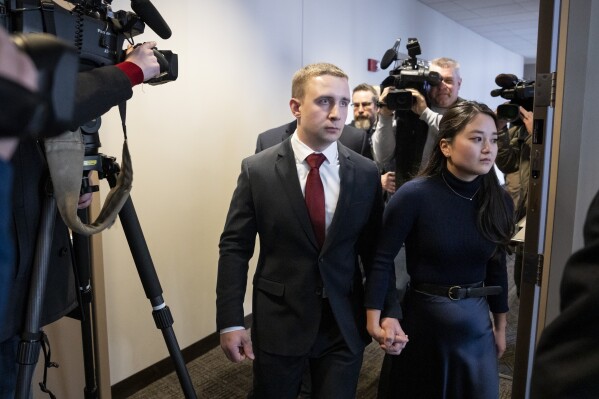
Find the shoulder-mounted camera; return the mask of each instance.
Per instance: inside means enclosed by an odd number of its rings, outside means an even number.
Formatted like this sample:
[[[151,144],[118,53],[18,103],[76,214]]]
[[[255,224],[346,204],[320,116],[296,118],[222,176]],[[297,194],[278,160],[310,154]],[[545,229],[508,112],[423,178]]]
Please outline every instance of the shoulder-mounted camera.
[[[438,85],[443,80],[438,72],[430,71],[427,64],[420,62],[416,56],[421,54],[420,44],[416,38],[409,38],[406,47],[409,58],[400,61],[398,50],[401,39],[397,39],[394,47],[386,51],[381,62],[381,68],[384,69],[388,68],[392,62],[396,62],[396,67],[390,71],[389,75],[381,84],[382,91],[386,87],[391,87],[396,88],[387,95],[385,105],[391,110],[395,111],[399,110],[406,111],[411,109],[414,101],[412,94],[407,88],[415,89],[425,95],[429,87]]]

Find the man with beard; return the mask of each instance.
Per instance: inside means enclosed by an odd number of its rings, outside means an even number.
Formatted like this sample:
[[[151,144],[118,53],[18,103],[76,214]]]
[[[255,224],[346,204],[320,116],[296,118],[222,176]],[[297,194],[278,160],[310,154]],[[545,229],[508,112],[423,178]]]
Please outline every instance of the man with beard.
[[[372,152],[372,136],[375,130],[379,112],[378,101],[378,92],[376,88],[366,83],[358,84],[353,90],[352,97],[352,103],[354,115],[354,119],[349,125],[366,131],[369,146]],[[392,194],[395,190],[395,172],[386,170],[383,165],[378,165],[382,172],[381,179],[382,188],[387,192]]]

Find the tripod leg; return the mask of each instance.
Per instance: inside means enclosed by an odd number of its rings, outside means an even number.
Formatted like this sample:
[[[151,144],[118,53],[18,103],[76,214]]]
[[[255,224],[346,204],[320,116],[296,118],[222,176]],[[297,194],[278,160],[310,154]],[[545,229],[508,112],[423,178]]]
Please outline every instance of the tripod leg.
[[[157,328],[161,329],[171,358],[175,364],[175,369],[181,386],[186,398],[196,398],[195,392],[172,327],[173,319],[169,308],[166,306],[162,297],[162,290],[138,219],[130,196],[125,203],[119,214],[120,219],[142,284],[147,298],[149,299],[153,308],[153,315]]]
[[[75,272],[78,280],[80,307],[81,312],[80,317],[85,380],[84,395],[85,399],[91,399],[98,398],[99,393],[96,381],[96,361],[94,349],[94,339],[92,325],[92,303],[93,297],[92,293],[91,276],[90,246],[88,237],[73,233],[73,248]],[[89,218],[87,210],[79,210],[78,215],[83,223],[88,223]]]
[[[28,399],[30,395],[31,383],[40,352],[42,335],[41,330],[41,320],[43,308],[53,233],[57,210],[54,197],[48,196],[44,199],[36,246],[36,251],[30,284],[30,288],[25,326],[19,345],[17,362],[19,367],[15,399]]]

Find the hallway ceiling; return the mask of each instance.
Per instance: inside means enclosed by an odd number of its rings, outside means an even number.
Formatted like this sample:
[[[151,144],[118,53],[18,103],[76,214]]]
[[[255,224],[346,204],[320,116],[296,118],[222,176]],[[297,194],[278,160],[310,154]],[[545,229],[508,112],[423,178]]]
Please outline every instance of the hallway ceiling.
[[[422,3],[453,20],[459,24],[492,41],[503,47],[523,56],[525,64],[534,64],[536,60],[537,38],[539,7],[539,0],[418,0]]]

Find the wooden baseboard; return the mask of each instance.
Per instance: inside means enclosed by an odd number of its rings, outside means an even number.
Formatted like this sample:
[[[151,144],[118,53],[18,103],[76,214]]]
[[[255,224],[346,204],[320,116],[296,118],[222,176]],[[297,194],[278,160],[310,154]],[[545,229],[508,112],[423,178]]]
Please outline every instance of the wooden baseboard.
[[[154,382],[175,371],[174,365],[171,358],[167,357],[112,386],[111,393],[113,399],[125,399]],[[219,334],[216,332],[192,344],[181,351],[185,364],[203,355],[216,347],[220,344]],[[251,324],[251,314],[245,317],[245,325],[247,329]]]

